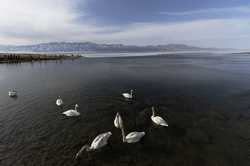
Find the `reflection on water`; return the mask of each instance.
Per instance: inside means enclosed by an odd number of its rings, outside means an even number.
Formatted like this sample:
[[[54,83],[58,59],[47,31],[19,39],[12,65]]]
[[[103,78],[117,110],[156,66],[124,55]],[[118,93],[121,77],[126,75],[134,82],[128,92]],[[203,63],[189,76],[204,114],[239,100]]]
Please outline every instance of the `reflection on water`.
[[[0,69],[0,165],[8,166],[19,165],[32,165],[41,166],[56,165],[60,166],[79,165],[186,165],[194,166],[207,165],[237,165],[246,166],[250,164],[250,113],[249,109],[250,93],[249,85],[250,81],[250,57],[243,55],[229,55],[189,54],[172,55],[149,57],[96,58],[84,58],[72,61],[51,61],[39,63],[1,64]],[[90,143],[99,133],[111,131],[113,134],[109,141],[109,145],[97,152],[85,153],[79,161],[73,161],[74,154],[85,144]],[[113,119],[119,110],[124,120],[126,132],[135,131],[145,131],[146,135],[139,144],[122,144],[120,130],[113,127]],[[168,120],[169,128],[164,128],[153,125],[150,119],[152,104],[157,108],[157,113]],[[66,110],[73,108],[77,102],[81,116],[76,118],[64,117],[61,113]],[[120,94],[125,92],[134,88],[136,97],[133,101],[125,101]],[[8,98],[8,92],[10,88],[15,88],[19,95],[17,99]],[[55,102],[59,94],[63,98],[65,105],[61,108],[56,107]]]

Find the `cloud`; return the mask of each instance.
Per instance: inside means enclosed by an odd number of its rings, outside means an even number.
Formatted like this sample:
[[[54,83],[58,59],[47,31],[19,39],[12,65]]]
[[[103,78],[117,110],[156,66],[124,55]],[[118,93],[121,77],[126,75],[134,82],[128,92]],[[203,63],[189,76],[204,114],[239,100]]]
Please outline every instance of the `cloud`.
[[[77,8],[77,1],[65,0],[40,0],[42,1],[34,0],[7,0],[0,3],[0,43],[11,43],[9,44],[17,43],[15,44],[29,43],[56,40],[63,40],[67,39],[72,40],[80,35],[84,37],[90,34],[99,33],[105,30],[106,28],[95,26],[92,25],[91,21],[87,22],[88,19],[86,17],[86,23],[79,21],[79,17],[84,18],[84,11],[79,12]]]
[[[228,19],[224,18],[216,19],[203,19],[183,22],[161,23],[152,22],[140,23],[135,23],[124,26],[114,25],[110,26],[104,25],[100,25],[84,11],[83,7],[80,12],[78,8],[77,9],[78,0],[45,0],[41,1],[33,0],[8,0],[1,2],[0,9],[0,44],[29,44],[54,41],[90,41],[102,43],[113,43],[136,44],[144,45],[151,44],[181,43],[199,46],[210,47],[228,47],[247,48],[250,41],[250,21],[246,18],[232,18]],[[202,10],[198,11],[193,11],[171,14],[194,14],[211,12],[211,10]],[[246,8],[234,8],[235,12],[237,10],[248,12]],[[225,11],[230,9],[212,9],[217,12],[221,10]],[[82,3],[87,0],[83,0]]]
[[[174,12],[162,11],[164,12],[159,12],[159,14],[174,16],[183,16],[200,15],[212,15],[225,14],[223,15],[230,14],[242,14],[246,15],[247,13],[249,16],[250,12],[250,7],[248,6],[239,6],[237,7],[218,8],[210,8],[206,9],[192,10],[186,11]]]
[[[20,0],[10,0],[1,2],[0,9],[0,15],[1,29],[8,28],[11,29],[6,29],[9,33],[18,34],[19,30],[23,31],[27,30],[38,31],[46,31],[51,28],[54,29],[59,27],[58,23],[62,24],[62,26],[65,26],[75,19],[76,15],[72,13],[70,8],[70,4],[65,0],[58,0],[52,1],[46,0],[42,1],[26,0],[18,1]],[[16,29],[18,31],[15,31],[15,27]]]
[[[233,48],[235,47],[242,48],[247,47],[250,40],[250,21],[247,19],[210,19],[208,20],[199,20],[183,22],[175,23],[167,24],[169,23],[136,23],[127,27],[123,29],[119,32],[115,32],[103,37],[103,38],[107,40],[129,44],[153,44],[176,43],[181,43],[194,45],[198,46],[209,47],[229,47]]]

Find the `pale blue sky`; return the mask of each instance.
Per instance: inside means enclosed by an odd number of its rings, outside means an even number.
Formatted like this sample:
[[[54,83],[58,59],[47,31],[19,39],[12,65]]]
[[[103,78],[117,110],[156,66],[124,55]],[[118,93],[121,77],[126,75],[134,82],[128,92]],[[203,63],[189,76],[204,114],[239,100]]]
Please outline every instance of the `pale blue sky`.
[[[99,23],[106,24],[114,24],[123,25],[130,24],[136,22],[164,22],[185,21],[198,19],[215,18],[223,18],[242,17],[246,16],[244,12],[240,11],[225,11],[221,10],[216,12],[209,12],[209,10],[217,9],[221,9],[239,7],[250,6],[250,1],[246,0],[90,0],[81,7],[81,3],[80,2],[79,8],[79,12],[81,12],[81,8],[91,17],[97,19]],[[188,14],[188,12],[197,11],[201,11],[200,13],[192,14]],[[202,12],[204,10],[208,12]],[[165,15],[161,14],[165,12]]]
[[[151,44],[157,44],[180,43],[205,47],[250,48],[250,2],[247,0],[211,0],[207,1],[201,0],[21,0],[2,0],[0,7],[0,44],[30,44],[43,42],[62,41],[89,41],[101,43],[116,43],[146,45]]]

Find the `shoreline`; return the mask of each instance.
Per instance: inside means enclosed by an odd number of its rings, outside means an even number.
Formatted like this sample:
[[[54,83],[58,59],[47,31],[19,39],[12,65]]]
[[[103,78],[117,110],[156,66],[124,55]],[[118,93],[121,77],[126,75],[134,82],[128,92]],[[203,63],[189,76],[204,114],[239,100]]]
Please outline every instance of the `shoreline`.
[[[59,54],[61,53],[56,54],[52,54],[34,53],[0,53],[0,63],[17,63],[26,62],[39,61],[56,60],[61,60],[72,59],[70,60],[81,58],[79,57],[83,57],[82,56],[78,54]]]

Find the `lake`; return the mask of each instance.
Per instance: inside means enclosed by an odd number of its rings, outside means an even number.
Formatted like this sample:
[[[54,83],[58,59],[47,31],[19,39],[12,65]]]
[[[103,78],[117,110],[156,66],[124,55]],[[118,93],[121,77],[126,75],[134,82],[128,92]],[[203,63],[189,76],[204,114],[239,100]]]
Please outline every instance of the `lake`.
[[[127,166],[125,165],[190,166],[250,166],[250,56],[242,54],[183,53],[154,56],[136,57],[83,58],[75,60],[53,61],[47,61],[31,63],[0,64],[0,166],[34,166],[110,165]],[[113,126],[113,120],[118,111],[123,117],[126,133],[133,131],[145,131],[146,135],[139,143],[133,144],[122,143],[121,132]],[[108,146],[94,152],[85,152],[79,160],[74,160],[74,156],[83,145],[90,144],[97,135],[111,130],[112,134]],[[151,106],[155,106],[157,115],[164,117],[169,122],[169,127],[158,127],[151,122]],[[79,106],[80,117],[66,117],[62,115],[63,111],[73,108],[76,102]],[[135,90],[135,98],[131,101],[124,100],[121,94],[131,89]],[[18,91],[18,98],[8,98],[8,90],[13,88]],[[55,104],[58,95],[64,100],[64,107],[58,108]]]

